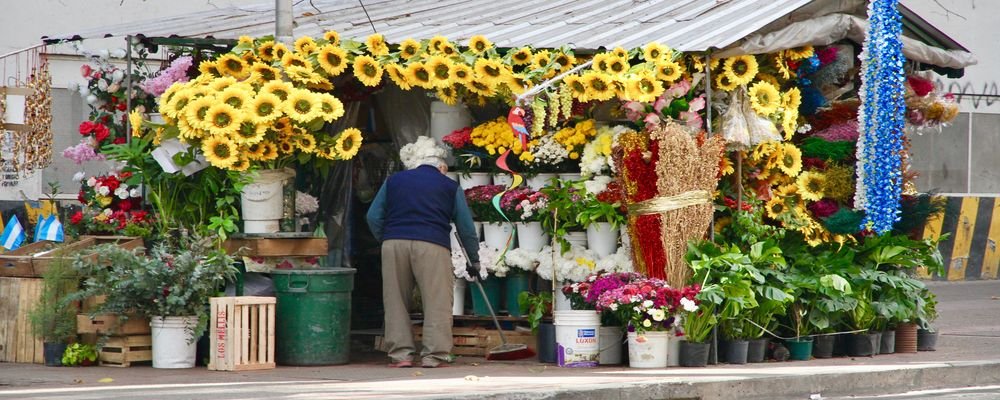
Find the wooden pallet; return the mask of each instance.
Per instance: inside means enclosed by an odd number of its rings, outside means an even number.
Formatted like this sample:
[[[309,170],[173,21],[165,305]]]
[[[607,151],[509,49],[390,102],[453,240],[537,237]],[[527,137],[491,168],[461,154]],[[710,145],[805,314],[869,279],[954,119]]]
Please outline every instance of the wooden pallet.
[[[275,315],[276,297],[265,297],[242,296],[238,297],[215,297],[210,299],[211,318],[210,325],[210,356],[208,370],[235,371],[269,369],[275,368]]]
[[[457,355],[485,357],[490,349],[499,346],[501,342],[498,332],[494,329],[488,329],[473,327],[452,327],[453,343],[452,353]],[[525,332],[517,330],[504,330],[504,335],[509,344],[524,344],[533,351],[537,351],[537,337],[529,331]],[[381,351],[387,351],[383,336],[376,336],[374,349]],[[419,342],[422,337],[422,327],[415,326],[413,332],[415,342]]]
[[[128,336],[112,336],[107,339],[99,354],[100,365],[104,366],[121,367],[128,367],[135,362],[139,362],[152,361],[152,348],[151,335],[130,335]]]
[[[0,362],[35,363],[44,363],[42,338],[33,335],[28,314],[38,301],[42,290],[42,279],[32,278],[22,278],[0,277]]]

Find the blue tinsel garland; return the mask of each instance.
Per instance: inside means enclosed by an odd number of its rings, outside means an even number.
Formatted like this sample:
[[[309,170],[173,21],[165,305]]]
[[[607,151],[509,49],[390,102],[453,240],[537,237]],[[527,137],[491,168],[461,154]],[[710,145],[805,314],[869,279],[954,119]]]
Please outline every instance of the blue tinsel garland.
[[[862,84],[860,90],[861,104],[858,115],[861,132],[857,148],[859,178],[856,192],[855,207],[867,211],[861,226],[880,234],[890,231],[894,223],[899,220],[902,179],[901,170],[901,158],[905,105],[903,97],[905,80],[901,38],[901,19],[897,8],[898,0],[873,0],[868,7],[869,27],[862,56]]]

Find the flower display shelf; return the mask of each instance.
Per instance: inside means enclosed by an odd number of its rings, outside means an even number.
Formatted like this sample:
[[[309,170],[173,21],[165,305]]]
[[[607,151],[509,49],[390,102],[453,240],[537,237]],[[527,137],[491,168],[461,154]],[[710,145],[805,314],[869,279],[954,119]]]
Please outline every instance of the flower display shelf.
[[[35,278],[41,277],[49,264],[55,259],[54,255],[57,250],[65,251],[69,258],[75,257],[82,249],[106,243],[115,243],[126,249],[133,249],[143,246],[142,238],[115,236],[82,236],[77,241],[63,244],[46,241],[42,241],[26,245],[17,249],[0,255],[0,276]]]
[[[254,234],[234,235],[224,242],[224,247],[228,253],[250,257],[285,257],[289,256],[300,257],[311,257],[328,256],[328,238],[318,238],[309,233],[290,233]]]

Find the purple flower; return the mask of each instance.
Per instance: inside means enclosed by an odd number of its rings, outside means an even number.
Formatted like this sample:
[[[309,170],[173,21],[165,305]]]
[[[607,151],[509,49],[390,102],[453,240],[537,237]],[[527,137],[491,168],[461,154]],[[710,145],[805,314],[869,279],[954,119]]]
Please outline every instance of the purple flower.
[[[154,77],[145,80],[139,85],[142,90],[154,96],[161,96],[169,87],[175,83],[188,81],[187,71],[192,65],[192,57],[188,56],[176,58],[166,69],[162,70]]]
[[[104,161],[106,157],[102,154],[98,154],[87,139],[76,145],[65,149],[62,153],[63,157],[70,159],[79,165],[88,161]]]

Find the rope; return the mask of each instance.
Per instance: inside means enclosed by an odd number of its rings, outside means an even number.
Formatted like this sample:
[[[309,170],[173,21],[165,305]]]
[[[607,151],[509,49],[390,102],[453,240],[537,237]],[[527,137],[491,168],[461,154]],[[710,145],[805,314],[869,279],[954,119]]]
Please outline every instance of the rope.
[[[766,328],[757,324],[751,320],[743,317],[743,320],[761,329],[762,331],[775,338],[783,340],[794,340],[798,339],[802,337],[813,337],[846,334],[858,333],[863,332],[869,331],[865,329],[849,331],[845,331],[829,333],[822,333],[796,337],[783,337],[776,334],[770,331]]]
[[[637,203],[630,204],[628,207],[629,214],[640,214],[638,215],[664,213],[670,211],[690,206],[708,203],[712,200],[709,192],[704,190],[695,190],[686,192],[673,196],[663,196],[657,197]]]

